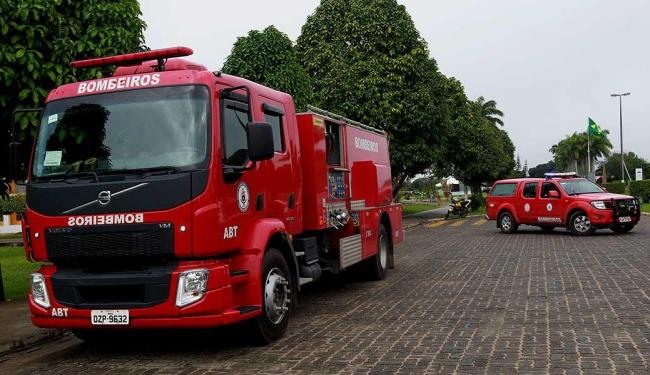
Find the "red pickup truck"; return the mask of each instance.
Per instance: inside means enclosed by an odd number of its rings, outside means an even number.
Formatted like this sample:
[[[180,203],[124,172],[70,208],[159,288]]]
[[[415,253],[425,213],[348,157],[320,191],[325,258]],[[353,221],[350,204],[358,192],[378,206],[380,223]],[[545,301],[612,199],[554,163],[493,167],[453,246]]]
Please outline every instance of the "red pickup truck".
[[[548,173],[546,178],[526,178],[502,180],[496,182],[491,189],[486,202],[486,220],[497,220],[497,226],[504,233],[514,233],[521,224],[538,226],[545,232],[551,232],[556,227],[564,227],[576,235],[591,235],[598,229],[608,228],[617,233],[629,232],[640,221],[640,199],[630,196],[610,193],[601,187],[584,178],[580,178],[573,173]]]

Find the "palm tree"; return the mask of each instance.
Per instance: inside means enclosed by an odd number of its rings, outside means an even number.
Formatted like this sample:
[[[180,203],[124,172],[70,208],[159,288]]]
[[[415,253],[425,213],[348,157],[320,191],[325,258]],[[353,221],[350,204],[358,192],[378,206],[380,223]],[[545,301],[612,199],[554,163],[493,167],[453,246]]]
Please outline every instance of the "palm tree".
[[[554,156],[554,160],[559,169],[567,171],[573,171],[581,173],[586,173],[589,169],[587,165],[593,161],[601,157],[605,157],[609,155],[612,146],[607,137],[608,132],[606,130],[602,136],[594,136],[589,138],[590,148],[591,160],[588,160],[587,149],[588,138],[586,133],[575,133],[565,138],[558,143],[552,146],[549,150]]]
[[[496,107],[497,103],[493,100],[486,101],[484,97],[480,96],[477,100],[477,104],[481,107],[481,113],[483,117],[484,117],[494,125],[498,124],[502,126],[505,125],[501,117],[504,117],[504,113]]]

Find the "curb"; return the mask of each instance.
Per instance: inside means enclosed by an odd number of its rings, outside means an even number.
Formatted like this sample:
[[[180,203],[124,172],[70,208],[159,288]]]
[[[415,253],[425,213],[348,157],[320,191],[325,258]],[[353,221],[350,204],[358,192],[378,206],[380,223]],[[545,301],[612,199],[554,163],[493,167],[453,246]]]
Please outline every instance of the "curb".
[[[26,350],[34,346],[45,342],[58,340],[60,338],[64,336],[64,330],[60,329],[44,329],[36,334],[20,339],[13,340],[10,344],[0,346],[0,356]]]

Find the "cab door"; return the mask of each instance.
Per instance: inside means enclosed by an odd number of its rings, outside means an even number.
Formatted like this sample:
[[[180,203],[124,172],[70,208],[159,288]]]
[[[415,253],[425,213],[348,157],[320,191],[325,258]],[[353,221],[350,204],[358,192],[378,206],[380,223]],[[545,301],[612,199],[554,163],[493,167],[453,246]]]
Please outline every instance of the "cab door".
[[[564,214],[566,210],[567,202],[563,191],[555,181],[546,181],[541,184],[539,196],[534,207],[534,219],[537,225],[553,225],[558,226],[565,223]],[[553,197],[553,191],[557,192],[557,197]]]
[[[528,224],[536,224],[536,216],[533,209],[535,202],[537,198],[537,194],[539,187],[539,182],[535,181],[533,182],[528,182],[524,183],[517,200],[517,208],[516,206],[517,215],[521,223]]]

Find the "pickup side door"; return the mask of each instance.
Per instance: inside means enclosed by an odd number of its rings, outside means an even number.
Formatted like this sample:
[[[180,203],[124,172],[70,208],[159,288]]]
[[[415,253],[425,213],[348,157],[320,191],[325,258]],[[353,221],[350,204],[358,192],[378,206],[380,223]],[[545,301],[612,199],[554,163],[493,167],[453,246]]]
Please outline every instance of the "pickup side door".
[[[533,208],[534,222],[538,225],[553,225],[557,226],[565,224],[565,213],[567,204],[565,194],[555,181],[544,181],[541,185],[539,196]],[[553,198],[549,196],[549,192],[553,190],[557,191],[559,194],[559,198]]]
[[[517,194],[516,205],[517,216],[518,216],[521,223],[528,224],[536,224],[537,218],[534,213],[533,208],[537,199],[537,193],[539,189],[539,182],[534,181],[532,182],[527,182],[523,183]]]

